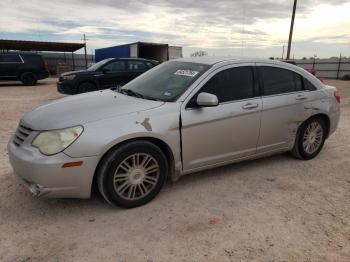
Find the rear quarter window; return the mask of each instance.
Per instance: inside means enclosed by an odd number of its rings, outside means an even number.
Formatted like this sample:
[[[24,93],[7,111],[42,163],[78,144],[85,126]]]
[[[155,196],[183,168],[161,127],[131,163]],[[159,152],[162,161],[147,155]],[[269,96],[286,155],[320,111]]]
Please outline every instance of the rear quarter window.
[[[310,81],[305,78],[303,79],[304,85],[305,90],[314,91],[318,89],[310,82]]]

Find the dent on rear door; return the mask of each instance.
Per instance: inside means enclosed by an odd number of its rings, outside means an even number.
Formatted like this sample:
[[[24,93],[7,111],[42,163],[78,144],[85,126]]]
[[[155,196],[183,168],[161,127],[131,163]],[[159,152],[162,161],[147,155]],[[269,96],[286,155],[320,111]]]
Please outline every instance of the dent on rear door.
[[[301,123],[302,123],[313,115],[321,112],[322,103],[320,100],[322,96],[319,91],[304,91],[302,92],[298,92],[267,97],[263,97],[263,109],[261,123],[260,139],[258,145],[258,153],[282,149],[291,149],[294,145],[296,134]],[[302,94],[306,96],[306,100],[296,100],[297,96]]]

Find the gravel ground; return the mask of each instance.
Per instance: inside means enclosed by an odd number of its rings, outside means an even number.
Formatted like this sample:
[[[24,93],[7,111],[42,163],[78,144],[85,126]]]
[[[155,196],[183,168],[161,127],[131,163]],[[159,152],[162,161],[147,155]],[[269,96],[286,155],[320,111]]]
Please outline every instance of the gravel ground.
[[[252,261],[350,261],[350,147],[349,143],[350,127],[350,82],[328,81],[338,87],[342,95],[342,115],[338,131],[328,139],[323,150],[316,159],[309,161],[298,161],[285,154],[215,169],[183,177],[175,184],[166,186],[154,201],[145,206],[130,210],[111,208],[97,195],[88,200],[73,200],[38,199],[33,197],[21,186],[17,184],[7,157],[6,145],[22,114],[43,102],[61,97],[56,91],[54,79],[48,79],[33,87],[25,87],[18,84],[0,83],[0,261]]]

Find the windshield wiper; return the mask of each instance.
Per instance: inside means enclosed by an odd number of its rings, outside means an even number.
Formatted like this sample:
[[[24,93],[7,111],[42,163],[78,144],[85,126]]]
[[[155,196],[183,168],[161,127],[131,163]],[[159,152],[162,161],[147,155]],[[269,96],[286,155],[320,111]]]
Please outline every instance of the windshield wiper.
[[[123,94],[125,94],[129,96],[132,96],[144,99],[157,101],[161,101],[161,100],[151,97],[143,95],[130,89],[121,88],[118,90],[119,89],[114,89],[114,90]]]
[[[120,93],[128,95],[128,96],[132,96],[140,98],[146,98],[141,94],[136,92],[130,89],[124,89],[122,88],[118,90]]]

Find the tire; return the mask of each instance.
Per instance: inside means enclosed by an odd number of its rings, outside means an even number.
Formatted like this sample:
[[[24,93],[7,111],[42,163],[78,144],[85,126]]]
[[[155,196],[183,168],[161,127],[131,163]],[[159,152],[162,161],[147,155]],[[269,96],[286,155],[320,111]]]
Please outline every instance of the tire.
[[[163,152],[155,144],[143,140],[126,143],[110,151],[102,160],[97,170],[97,183],[99,191],[106,201],[110,204],[125,208],[134,208],[145,204],[151,201],[160,191],[165,182],[168,172],[168,166],[167,159]]]
[[[27,73],[23,73],[20,77],[21,82],[26,86],[32,86],[36,85],[37,81],[37,79],[35,75],[36,74],[34,74],[30,72],[25,72]]]
[[[96,91],[97,89],[95,84],[90,82],[85,82],[81,83],[78,87],[78,91],[77,94],[89,92]]]
[[[300,127],[297,133],[295,144],[291,152],[294,157],[298,159],[308,160],[312,159],[317,156],[322,149],[326,138],[326,134],[327,130],[326,125],[324,121],[321,117],[312,117],[303,123]]]

